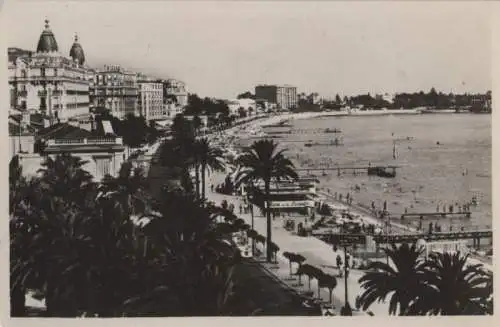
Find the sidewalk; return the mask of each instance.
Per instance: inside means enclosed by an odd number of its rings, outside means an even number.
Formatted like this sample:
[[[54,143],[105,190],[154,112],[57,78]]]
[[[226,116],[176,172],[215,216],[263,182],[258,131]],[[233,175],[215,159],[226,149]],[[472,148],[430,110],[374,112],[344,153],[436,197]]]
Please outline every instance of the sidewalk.
[[[336,257],[339,253],[344,259],[344,254],[342,250],[334,252],[331,246],[314,237],[302,237],[294,235],[283,228],[283,218],[276,218],[272,224],[272,241],[277,244],[280,248],[278,255],[278,265],[266,264],[269,269],[286,283],[296,288],[300,291],[304,291],[308,290],[307,277],[303,276],[303,286],[297,288],[297,280],[290,280],[289,262],[281,255],[285,251],[299,253],[307,258],[306,263],[316,266],[325,272],[336,276],[338,273],[338,269],[329,267],[335,267]],[[239,205],[245,203],[241,197],[221,194],[210,191],[210,184],[216,185],[223,182],[225,177],[225,173],[212,173],[208,178],[206,194],[209,201],[213,201],[218,205],[224,200],[235,205],[235,213],[247,223],[251,225],[251,214],[239,214]],[[359,278],[365,273],[356,269],[351,269],[348,281],[348,296],[351,307],[354,307],[356,297],[361,293],[361,289],[358,283]],[[335,310],[338,314],[344,303],[345,291],[344,278],[337,278],[337,286],[333,291]],[[266,218],[261,215],[259,209],[254,207],[254,229],[261,234],[266,236]],[[377,315],[388,315],[388,309],[386,303],[374,303],[369,309]],[[317,280],[311,280],[311,290],[316,298],[317,292]],[[321,289],[320,293],[322,300],[328,301],[328,289]],[[293,269],[294,273],[297,268],[296,266]]]

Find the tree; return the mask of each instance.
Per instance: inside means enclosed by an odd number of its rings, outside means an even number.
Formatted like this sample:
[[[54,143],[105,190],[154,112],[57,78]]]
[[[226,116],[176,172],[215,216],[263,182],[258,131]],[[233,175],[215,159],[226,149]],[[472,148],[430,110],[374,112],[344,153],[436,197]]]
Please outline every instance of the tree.
[[[10,221],[11,243],[11,288],[13,313],[22,313],[24,289],[33,289],[42,292],[45,298],[48,316],[75,317],[83,313],[105,317],[153,315],[218,315],[231,312],[229,298],[232,291],[232,268],[238,261],[238,251],[232,240],[232,233],[248,227],[238,219],[227,225],[216,223],[223,209],[212,206],[205,206],[192,195],[180,189],[165,190],[161,203],[150,202],[142,212],[124,210],[124,198],[116,195],[131,193],[141,187],[140,176],[125,164],[117,178],[108,178],[103,187],[84,187],[88,181],[82,183],[81,160],[71,160],[66,156],[60,156],[46,164],[40,178],[34,178],[34,182],[14,204]],[[18,168],[12,163],[13,179]],[[66,184],[66,194],[57,192]],[[50,192],[46,185],[54,185],[54,191]],[[76,190],[80,190],[79,202]]]
[[[408,315],[408,310],[415,300],[421,293],[425,279],[424,262],[421,257],[422,253],[422,249],[418,249],[415,244],[409,245],[405,243],[398,247],[393,244],[391,248],[384,250],[393,265],[383,262],[372,262],[368,264],[368,272],[358,280],[364,290],[360,297],[360,303],[364,311],[376,300],[380,301],[386,298],[391,293],[389,305],[389,314],[393,315],[397,313],[399,308],[399,315]]]
[[[343,102],[342,101],[339,95],[340,94],[336,94],[335,99],[335,103],[339,105]]]
[[[196,133],[197,133],[202,126],[202,122],[200,117],[197,115],[195,115],[192,121],[193,127]]]
[[[137,216],[143,214],[148,211],[151,202],[149,195],[145,192],[148,187],[144,172],[141,168],[134,168],[130,162],[124,162],[121,167],[117,177],[115,178],[109,175],[104,177],[99,188],[99,192],[97,196],[98,200],[105,198],[115,197],[115,204],[119,204],[126,215]]]
[[[450,315],[477,315],[492,314],[492,308],[488,302],[492,295],[492,276],[480,268],[483,264],[467,264],[468,255],[462,255],[459,253],[435,253],[425,264],[425,268],[426,272],[425,277],[426,283],[423,289],[423,296],[410,308],[411,314]]]
[[[293,163],[283,155],[284,150],[277,151],[277,144],[272,140],[260,140],[255,142],[238,158],[237,163],[242,169],[236,177],[237,185],[260,181],[264,182],[265,205],[265,209],[267,221],[267,239],[270,244],[272,241],[272,236],[270,202],[270,187],[271,181],[278,181],[284,179],[297,179],[298,176],[294,169]],[[272,251],[267,246],[267,261],[271,263],[272,257]]]
[[[245,91],[247,92],[242,93],[237,96],[237,99],[255,99],[255,96],[249,91]]]
[[[200,198],[205,199],[206,181],[206,173],[212,171],[224,171],[225,166],[223,159],[224,158],[222,150],[211,146],[207,138],[203,138],[196,141],[196,146],[195,144],[197,160],[199,162],[201,170],[201,190],[202,194]]]

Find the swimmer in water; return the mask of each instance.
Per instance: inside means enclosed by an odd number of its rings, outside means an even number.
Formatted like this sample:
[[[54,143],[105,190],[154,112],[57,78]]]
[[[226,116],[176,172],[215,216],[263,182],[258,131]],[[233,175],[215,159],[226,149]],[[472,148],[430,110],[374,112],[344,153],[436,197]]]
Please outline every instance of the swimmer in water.
[[[440,145],[440,142],[438,141],[435,143],[438,145]]]

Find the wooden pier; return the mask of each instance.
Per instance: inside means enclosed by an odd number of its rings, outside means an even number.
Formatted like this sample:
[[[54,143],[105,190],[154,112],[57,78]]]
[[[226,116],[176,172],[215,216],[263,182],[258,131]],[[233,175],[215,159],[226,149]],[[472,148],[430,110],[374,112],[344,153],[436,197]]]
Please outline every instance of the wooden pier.
[[[454,218],[452,217],[459,218],[470,218],[471,216],[471,212],[467,211],[468,212],[440,212],[428,213],[430,212],[424,213],[406,213],[401,215],[401,220],[403,220],[407,218],[419,219],[420,218],[424,219],[427,218]]]
[[[479,246],[481,238],[487,238],[492,239],[492,231],[491,229],[485,230],[446,232],[421,233],[409,234],[400,234],[378,235],[374,236],[374,241],[377,243],[409,243],[414,242],[420,239],[423,239],[427,241],[450,240],[466,239],[470,239],[474,240],[474,244],[476,244]]]
[[[268,134],[342,134],[342,131],[338,129],[334,128],[318,128],[314,129],[291,129],[287,130],[269,131],[264,131]],[[278,127],[286,127],[284,126],[275,126]]]
[[[355,175],[364,173],[381,176],[382,177],[394,177],[396,174],[396,170],[402,166],[390,165],[380,165],[374,166],[370,165],[368,166],[340,166],[320,168],[299,168],[295,170],[298,172],[306,172],[309,176],[311,172],[321,172],[324,174],[328,171],[336,171],[338,176],[340,176],[342,172],[349,172]],[[393,170],[387,173],[391,176],[382,176],[378,174],[371,172],[374,170],[380,172],[388,170]]]

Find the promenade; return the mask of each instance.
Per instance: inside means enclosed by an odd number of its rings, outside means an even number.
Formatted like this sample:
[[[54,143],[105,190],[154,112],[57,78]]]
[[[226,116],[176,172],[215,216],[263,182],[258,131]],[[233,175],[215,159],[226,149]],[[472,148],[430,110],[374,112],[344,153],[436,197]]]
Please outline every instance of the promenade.
[[[337,254],[340,254],[343,261],[344,255],[343,250],[333,251],[331,246],[316,238],[311,236],[307,237],[301,237],[293,234],[283,228],[283,218],[276,217],[272,223],[272,241],[277,244],[280,248],[278,255],[278,264],[271,267],[271,271],[288,285],[295,288],[300,292],[304,292],[308,291],[308,284],[306,281],[303,286],[297,286],[297,280],[291,280],[288,260],[281,255],[286,251],[302,254],[306,259],[306,263],[319,267],[325,272],[336,276],[339,272],[335,265]],[[208,201],[212,201],[219,205],[224,199],[235,206],[235,213],[247,223],[251,225],[251,215],[243,213],[239,214],[238,207],[245,204],[241,197],[211,192],[210,188],[210,184],[216,185],[224,181],[226,173],[214,173],[209,176],[207,186],[206,195]],[[363,276],[364,272],[356,269],[351,269],[348,280],[348,296],[351,307],[354,308],[355,300],[357,296],[362,292],[358,282],[359,278]],[[337,277],[337,286],[333,292],[335,312],[340,315],[340,308],[344,305],[345,289],[344,278]],[[254,229],[262,235],[266,236],[266,218],[260,214],[260,210],[254,206]],[[369,309],[376,315],[388,315],[388,308],[386,303],[374,303]],[[316,280],[311,280],[311,290],[316,297],[318,293],[318,286]],[[327,289],[320,289],[321,299],[326,302],[329,296]],[[301,221],[301,218],[297,218],[297,223]],[[294,265],[294,273],[297,267]],[[306,276],[303,280],[303,282],[307,280]]]

